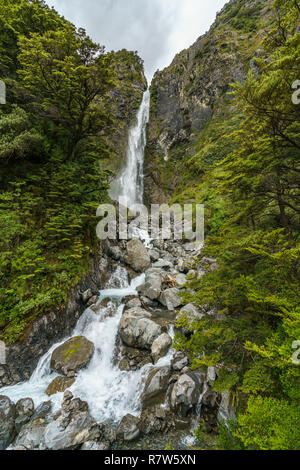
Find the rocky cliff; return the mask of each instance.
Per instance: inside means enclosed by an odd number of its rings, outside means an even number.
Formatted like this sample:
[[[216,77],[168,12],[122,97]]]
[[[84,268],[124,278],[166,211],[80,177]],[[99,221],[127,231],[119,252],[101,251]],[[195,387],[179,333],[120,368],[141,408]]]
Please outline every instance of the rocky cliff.
[[[190,47],[177,55],[169,67],[156,73],[151,85],[151,104],[148,145],[146,155],[146,195],[148,202],[159,203],[167,201],[184,189],[186,179],[182,176],[188,171],[187,159],[199,150],[198,139],[212,121],[222,115],[222,121],[229,119],[233,112],[228,95],[231,83],[238,81],[243,82],[249,70],[257,72],[255,58],[262,55],[261,43],[272,21],[272,0],[230,0],[217,16],[216,20],[208,32],[202,36]],[[190,174],[186,181],[191,181]]]

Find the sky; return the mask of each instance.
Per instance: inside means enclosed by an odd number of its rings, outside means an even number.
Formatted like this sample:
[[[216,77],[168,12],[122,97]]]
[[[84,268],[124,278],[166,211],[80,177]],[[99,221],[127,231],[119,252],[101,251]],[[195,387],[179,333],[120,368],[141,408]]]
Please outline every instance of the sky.
[[[84,27],[93,40],[105,46],[107,51],[120,49],[137,50],[140,56],[144,60],[146,75],[149,82],[157,69],[161,69],[169,65],[176,54],[194,43],[198,37],[206,32],[214,21],[216,14],[225,4],[228,0],[48,0],[46,2],[78,27]]]

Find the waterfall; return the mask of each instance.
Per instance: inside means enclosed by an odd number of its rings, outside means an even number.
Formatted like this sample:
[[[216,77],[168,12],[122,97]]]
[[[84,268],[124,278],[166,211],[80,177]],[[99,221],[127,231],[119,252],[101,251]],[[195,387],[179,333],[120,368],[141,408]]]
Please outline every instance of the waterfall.
[[[149,89],[144,93],[142,102],[137,114],[136,120],[136,124],[130,129],[128,139],[127,158],[125,167],[111,184],[110,195],[112,199],[117,200],[121,197],[127,201],[127,207],[130,207],[135,204],[140,204],[143,202],[144,182],[144,155],[146,144],[146,136],[147,124],[149,120],[150,96]]]

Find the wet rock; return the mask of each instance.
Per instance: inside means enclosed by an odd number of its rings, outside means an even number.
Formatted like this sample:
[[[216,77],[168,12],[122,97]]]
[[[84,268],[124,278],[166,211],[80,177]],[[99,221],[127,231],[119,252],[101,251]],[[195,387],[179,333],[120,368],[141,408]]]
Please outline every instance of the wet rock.
[[[51,413],[52,407],[52,403],[50,400],[40,404],[36,409],[32,417],[32,421],[39,419],[44,419]]]
[[[169,334],[165,333],[164,333],[158,337],[153,343],[151,349],[151,354],[154,362],[155,364],[158,360],[166,355],[172,343],[172,339]]]
[[[91,307],[91,306],[96,304],[98,300],[99,297],[96,295],[93,296],[89,299],[87,303],[87,307]]]
[[[4,450],[10,445],[12,441],[14,436],[15,414],[15,406],[8,397],[0,395],[0,450]]]
[[[207,407],[209,408],[213,408],[216,406],[218,398],[218,393],[214,392],[209,385],[207,388],[202,398],[202,404]]]
[[[45,449],[44,436],[45,430],[47,425],[44,420],[40,418],[40,419],[33,420],[28,423],[24,426],[22,428],[17,438],[15,445],[17,447],[25,447],[29,450],[37,449],[41,449],[41,450]]]
[[[34,404],[32,399],[30,398],[26,398],[19,400],[16,404],[16,414],[15,427],[18,434],[23,426],[29,422],[34,412]]]
[[[154,404],[163,402],[165,398],[166,392],[168,388],[171,370],[169,366],[164,366],[166,367],[155,368],[151,370],[147,378],[142,395],[141,396],[142,408],[144,409]]]
[[[229,393],[230,392],[227,392],[223,394],[222,395],[221,401],[218,412],[217,417],[218,422],[220,423],[223,421],[233,420],[233,422],[236,418],[236,414],[233,405],[232,398]]]
[[[150,299],[150,300],[154,300],[158,299],[161,293],[162,287],[162,278],[161,274],[156,272],[148,271],[145,275],[145,283],[138,287],[137,290],[140,294]]]
[[[60,376],[54,379],[49,385],[45,393],[49,396],[54,395],[54,394],[64,392],[65,390],[73,385],[75,381],[75,378],[62,377]]]
[[[127,416],[124,416],[117,430],[117,439],[119,439],[130,442],[135,440],[138,439],[139,435],[140,435],[140,431],[138,427],[139,418],[133,416],[129,414],[125,415]]]
[[[141,307],[142,305],[141,300],[137,298],[133,298],[126,302],[125,300],[126,306],[126,308],[130,309],[132,308]],[[123,300],[124,302],[124,299]]]
[[[84,442],[93,441],[100,437],[100,431],[94,419],[89,415],[87,403],[77,398],[72,399],[73,395],[70,391],[65,392],[60,415],[56,420],[47,425],[44,436],[46,448],[52,450],[61,450],[76,449],[84,443]]]
[[[70,339],[60,346],[53,351],[51,358],[50,365],[51,369],[63,374],[67,376],[70,376],[79,370],[85,367],[90,361],[93,355],[94,351],[94,344],[82,336],[78,336]]]
[[[123,347],[121,352],[123,357],[119,364],[119,369],[127,371],[133,370],[137,370],[147,364],[152,363],[151,357],[148,351],[144,351],[139,349],[128,347]]]
[[[178,294],[179,294],[179,289],[175,288],[171,288],[162,292],[159,298],[160,303],[166,307],[167,307],[169,311],[174,310],[183,303],[182,302],[182,301]]]
[[[200,382],[199,377],[191,372],[186,374],[181,375],[178,380],[173,387],[170,398],[171,407],[173,411],[177,413],[181,416],[185,417],[192,408],[197,405],[203,386],[203,382]]]
[[[172,369],[176,371],[180,371],[189,364],[189,360],[188,358],[183,352],[179,351],[180,352],[176,352],[172,361]]]
[[[151,320],[151,314],[140,308],[133,308],[125,311],[121,318],[118,331],[121,338],[124,343],[129,346],[144,349],[151,349],[151,347],[156,338],[162,333],[161,328],[158,324]]]
[[[100,451],[109,450],[110,448],[109,444],[104,442],[87,441],[82,445],[80,450],[87,451]]]
[[[137,272],[142,272],[146,270],[150,266],[151,262],[149,254],[147,250],[143,244],[139,239],[131,239],[127,244],[126,248],[127,254],[125,258],[125,262],[130,266]]]

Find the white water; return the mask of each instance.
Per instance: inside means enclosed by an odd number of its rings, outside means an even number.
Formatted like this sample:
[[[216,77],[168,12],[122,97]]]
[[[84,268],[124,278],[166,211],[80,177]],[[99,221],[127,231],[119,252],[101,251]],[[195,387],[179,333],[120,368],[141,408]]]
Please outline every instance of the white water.
[[[96,313],[89,308],[83,313],[70,337],[82,335],[94,343],[95,352],[89,365],[78,373],[76,381],[70,389],[74,395],[88,402],[91,415],[99,422],[111,422],[118,423],[127,413],[138,415],[140,411],[140,394],[148,371],[152,364],[144,366],[141,370],[132,372],[120,371],[118,365],[114,363],[116,342],[119,322],[123,311],[122,298],[128,295],[137,295],[136,288],[144,282],[144,274],[136,278],[129,285],[127,271],[119,266],[112,275],[106,286],[106,290],[101,290],[98,304],[105,298],[110,298],[111,302]],[[127,197],[128,205],[141,202],[143,197],[143,168],[144,152],[146,141],[146,126],[149,115],[149,91],[144,94],[142,103],[137,116],[137,125],[130,130],[127,166],[119,177],[119,195]],[[0,389],[0,394],[8,396],[14,403],[22,398],[29,397],[33,399],[35,406],[50,399],[45,392],[48,386],[57,375],[50,370],[50,362],[52,351],[69,338],[65,338],[62,342],[53,345],[50,349],[40,360],[37,367],[29,381]],[[53,403],[53,412],[60,408],[63,394],[58,393],[50,398]],[[170,365],[173,355],[173,349],[167,355],[158,362],[155,367]],[[138,231],[137,236],[145,240],[145,245],[149,247],[150,241],[147,232]],[[170,335],[174,335],[171,328]]]
[[[143,174],[144,168],[144,155],[146,143],[146,134],[147,124],[149,120],[150,94],[149,89],[144,93],[142,103],[137,114],[137,122],[130,130],[128,139],[127,160],[125,168],[120,173],[112,184],[110,191],[110,195],[112,199],[117,200],[121,197],[126,203],[125,205],[129,208],[135,204],[140,204],[143,202],[144,182]]]

